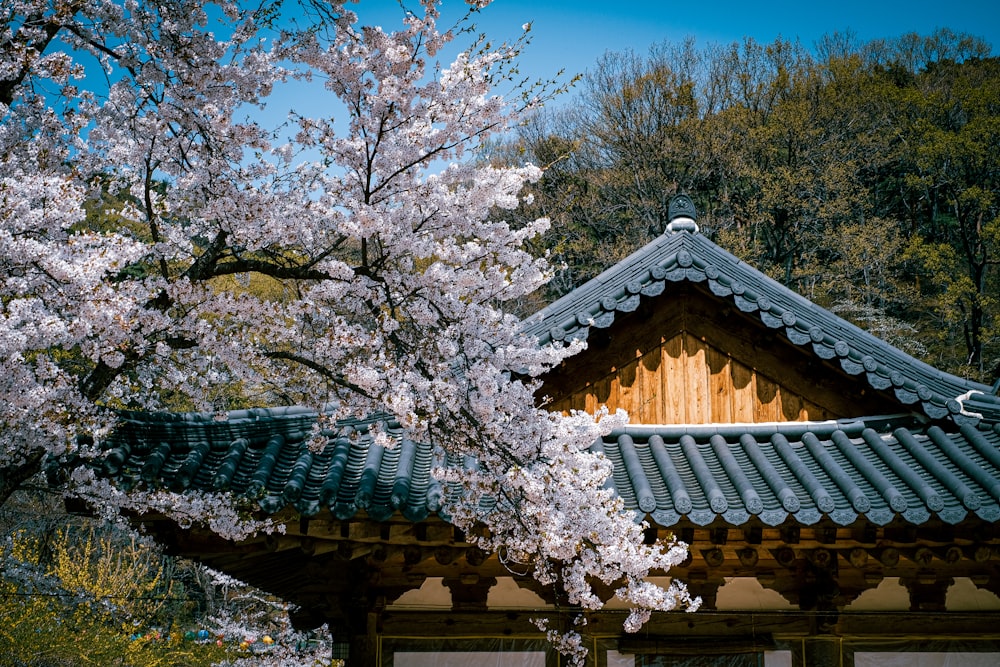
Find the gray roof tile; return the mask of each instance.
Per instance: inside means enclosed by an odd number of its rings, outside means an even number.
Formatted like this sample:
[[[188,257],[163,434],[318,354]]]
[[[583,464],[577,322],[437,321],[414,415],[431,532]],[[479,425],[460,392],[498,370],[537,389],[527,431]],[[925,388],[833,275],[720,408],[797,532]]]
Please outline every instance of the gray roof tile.
[[[861,516],[881,526],[899,516],[911,523],[922,523],[935,516],[948,523],[957,523],[971,514],[992,522],[1000,516],[1000,468],[996,461],[1000,435],[995,429],[978,430],[970,426],[948,433],[938,426],[927,427],[916,421],[876,431],[863,421],[745,426],[746,432],[737,436],[738,427],[724,435],[700,427],[627,427],[604,438],[599,447],[617,468],[626,467],[628,476],[615,475],[616,489],[629,507],[650,515],[663,525],[672,525],[685,515],[696,524],[707,525],[719,517],[736,526],[757,515],[764,524],[776,525],[791,517],[808,525],[825,516],[844,526]],[[632,470],[654,471],[644,479]],[[648,497],[657,499],[653,510]]]

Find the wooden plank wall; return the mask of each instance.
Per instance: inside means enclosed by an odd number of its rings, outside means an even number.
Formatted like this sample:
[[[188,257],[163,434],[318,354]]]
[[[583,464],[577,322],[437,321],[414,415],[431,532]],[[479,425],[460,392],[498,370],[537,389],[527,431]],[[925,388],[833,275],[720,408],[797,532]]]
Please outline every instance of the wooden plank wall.
[[[683,330],[649,350],[576,391],[562,397],[551,405],[551,409],[562,411],[575,409],[593,412],[603,405],[612,411],[621,408],[629,412],[632,422],[649,424],[762,422],[835,419],[830,412],[768,377]]]

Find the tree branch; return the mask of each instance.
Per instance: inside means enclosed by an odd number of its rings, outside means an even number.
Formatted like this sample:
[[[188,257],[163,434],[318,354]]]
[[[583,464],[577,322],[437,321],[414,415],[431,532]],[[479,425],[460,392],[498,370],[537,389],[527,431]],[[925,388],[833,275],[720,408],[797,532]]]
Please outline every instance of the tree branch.
[[[347,389],[369,399],[375,399],[371,394],[355,384],[347,380],[341,374],[335,373],[318,362],[296,353],[284,351],[271,351],[264,353],[264,356],[271,359],[291,361],[310,369],[339,386]]]
[[[6,501],[22,484],[40,471],[42,461],[45,455],[45,448],[38,447],[29,451],[23,463],[0,468],[0,506],[2,506]]]

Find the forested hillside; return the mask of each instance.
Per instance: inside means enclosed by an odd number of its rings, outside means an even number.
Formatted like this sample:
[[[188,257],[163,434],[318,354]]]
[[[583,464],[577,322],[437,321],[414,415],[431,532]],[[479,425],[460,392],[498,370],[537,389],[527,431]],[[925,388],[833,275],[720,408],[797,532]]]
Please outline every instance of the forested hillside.
[[[906,35],[897,39],[859,44],[851,35],[832,34],[810,49],[785,39],[762,45],[750,39],[726,46],[664,43],[644,54],[609,53],[588,71],[571,103],[524,126],[515,141],[497,148],[500,159],[532,160],[549,167],[525,216],[549,215],[555,224],[540,244],[565,266],[538,302],[561,295],[663,232],[669,199],[678,191],[691,194],[700,208],[702,231],[719,244],[808,297],[934,365],[985,382],[1000,378],[1000,59],[981,40],[943,30],[929,36]]]

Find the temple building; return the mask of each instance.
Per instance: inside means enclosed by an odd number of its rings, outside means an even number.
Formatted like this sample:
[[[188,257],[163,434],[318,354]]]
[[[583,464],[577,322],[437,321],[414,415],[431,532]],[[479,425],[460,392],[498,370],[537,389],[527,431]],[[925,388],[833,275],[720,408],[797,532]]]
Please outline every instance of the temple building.
[[[664,576],[680,578],[704,603],[697,613],[659,613],[636,635],[621,632],[626,610],[614,599],[585,626],[591,664],[600,667],[705,665],[786,667],[904,665],[973,667],[1000,664],[1000,399],[997,389],[939,371],[819,307],[723,250],[699,232],[691,199],[680,196],[671,205],[671,220],[664,235],[523,322],[541,344],[585,338],[589,347],[546,375],[540,392],[553,410],[625,408],[632,423],[590,445],[612,460],[614,489],[649,524],[648,541],[674,534],[691,545],[688,560]],[[285,525],[285,532],[236,542],[150,514],[138,518],[171,553],[196,559],[294,603],[293,622],[306,629],[328,622],[351,666],[555,665],[561,664],[529,619],[542,615],[562,617],[546,590],[472,545],[441,513],[442,490],[430,474],[431,449],[388,424],[399,445],[389,450],[372,443],[365,419],[345,424],[320,453],[305,446],[316,415],[302,408],[232,411],[225,422],[200,414],[126,414],[110,445],[101,471],[121,485],[231,492],[259,513]]]

